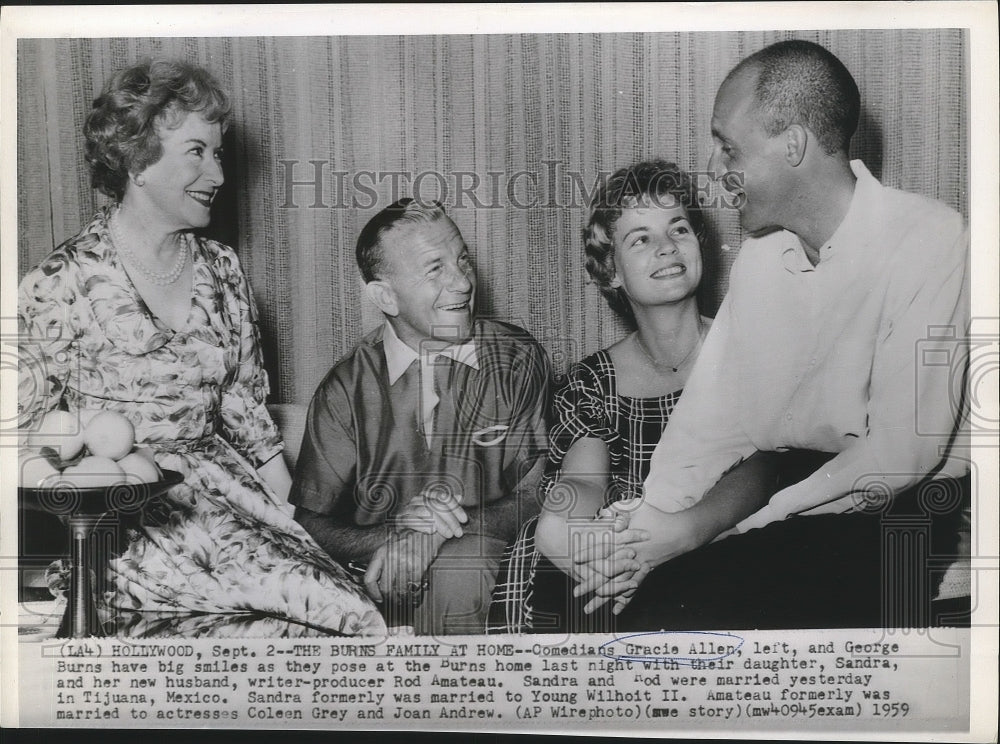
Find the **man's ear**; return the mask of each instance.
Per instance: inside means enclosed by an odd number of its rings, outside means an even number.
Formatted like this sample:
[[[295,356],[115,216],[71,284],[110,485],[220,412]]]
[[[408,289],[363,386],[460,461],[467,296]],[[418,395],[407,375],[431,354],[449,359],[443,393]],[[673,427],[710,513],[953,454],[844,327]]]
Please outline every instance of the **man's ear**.
[[[798,124],[792,124],[784,131],[785,145],[785,156],[786,162],[793,167],[798,167],[802,162],[805,156],[809,138],[809,133],[804,127]]]
[[[394,317],[399,314],[399,309],[395,293],[391,286],[386,282],[381,280],[374,280],[365,284],[365,291],[367,296],[379,309],[384,314],[388,316]]]

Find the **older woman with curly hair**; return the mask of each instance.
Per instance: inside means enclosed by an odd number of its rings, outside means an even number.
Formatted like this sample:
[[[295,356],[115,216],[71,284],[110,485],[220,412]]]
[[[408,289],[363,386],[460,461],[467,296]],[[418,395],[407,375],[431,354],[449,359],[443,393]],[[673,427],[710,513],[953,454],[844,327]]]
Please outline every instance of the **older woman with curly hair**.
[[[340,633],[379,631],[384,627],[376,609],[290,516],[286,500],[290,479],[281,456],[282,442],[265,406],[267,389],[252,295],[234,250],[194,232],[209,225],[212,204],[223,184],[222,141],[230,116],[229,98],[208,72],[191,64],[163,60],[141,63],[112,76],[95,102],[85,124],[86,156],[94,187],[113,199],[84,229],[57,248],[21,281],[19,300],[20,331],[35,353],[22,358],[20,401],[22,429],[31,430],[48,411],[59,408],[85,419],[91,411],[118,411],[134,425],[136,440],[152,449],[160,466],[183,473],[184,482],[146,508],[109,567],[113,589],[105,599],[111,610],[267,617],[281,623],[260,633],[298,633],[313,628]],[[148,632],[153,625],[141,621],[118,632]],[[212,621],[195,623],[195,634],[213,634]]]

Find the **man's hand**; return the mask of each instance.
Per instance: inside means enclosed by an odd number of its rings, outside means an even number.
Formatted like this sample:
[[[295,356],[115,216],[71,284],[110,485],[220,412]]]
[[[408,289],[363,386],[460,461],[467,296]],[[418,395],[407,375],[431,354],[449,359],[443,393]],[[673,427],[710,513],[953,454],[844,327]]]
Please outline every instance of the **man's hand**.
[[[574,591],[574,596],[578,597],[594,592],[595,596],[585,607],[585,612],[592,612],[616,595],[632,594],[649,569],[639,558],[641,545],[650,537],[646,531],[630,528],[628,512],[617,512],[605,509],[583,530],[574,532],[571,538],[571,551],[573,574],[579,582]]]
[[[438,488],[427,488],[420,494],[398,510],[392,520],[393,528],[399,531],[410,530],[427,534],[437,534],[447,538],[459,538],[464,534],[462,525],[468,523],[468,516],[459,502],[459,497],[448,489]]]
[[[574,554],[574,560],[590,568],[590,580],[580,583],[575,592],[576,597],[592,592],[596,595],[585,608],[586,613],[592,612],[613,598],[615,602],[614,613],[618,614],[627,606],[635,590],[649,572],[663,563],[696,547],[697,543],[690,510],[667,514],[658,511],[641,502],[636,509],[636,500],[617,502],[601,512],[602,518],[607,519],[607,514],[614,514],[616,520],[624,520],[627,525],[632,520],[652,526],[647,535],[648,539],[636,542],[629,546],[635,553],[634,562],[641,567],[630,575],[612,574],[613,564],[609,561],[620,548],[615,543],[614,537],[601,543],[585,546]]]
[[[426,571],[437,555],[446,538],[436,534],[429,534],[408,530],[391,536],[373,555],[366,572],[364,582],[369,595],[377,602],[401,602],[423,593],[423,584]]]

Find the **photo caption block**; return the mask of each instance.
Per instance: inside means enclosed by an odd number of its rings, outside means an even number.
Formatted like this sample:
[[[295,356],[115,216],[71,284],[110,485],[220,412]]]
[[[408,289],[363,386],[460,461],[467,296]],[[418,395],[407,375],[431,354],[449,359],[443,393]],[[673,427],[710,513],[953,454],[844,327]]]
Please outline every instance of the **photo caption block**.
[[[596,723],[625,731],[683,730],[724,729],[830,731],[967,731],[969,727],[969,631],[938,629],[927,631],[880,631],[661,632],[618,636],[509,636],[487,637],[240,641],[132,641],[124,639],[87,639],[21,644],[21,726],[177,727],[198,726],[285,728],[415,728],[495,730],[586,729]]]

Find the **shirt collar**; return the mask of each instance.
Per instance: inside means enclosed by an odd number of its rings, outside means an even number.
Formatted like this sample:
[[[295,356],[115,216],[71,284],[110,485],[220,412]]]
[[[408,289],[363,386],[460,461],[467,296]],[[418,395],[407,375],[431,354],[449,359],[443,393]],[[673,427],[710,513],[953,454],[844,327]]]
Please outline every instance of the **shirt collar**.
[[[854,248],[861,247],[871,236],[871,227],[868,223],[874,205],[878,201],[882,186],[872,175],[861,160],[851,160],[850,166],[857,180],[848,210],[833,234],[820,249],[820,265],[835,255],[848,253]],[[790,239],[783,253],[783,263],[790,272],[811,271],[816,269],[808,259],[797,236],[789,234]]]
[[[398,337],[390,323],[386,322],[383,329],[383,347],[386,359],[388,379],[390,385],[394,384],[420,355]],[[444,355],[473,369],[479,370],[475,341],[471,339],[461,344],[452,345],[438,352],[426,354],[425,364],[429,364],[437,355]]]

